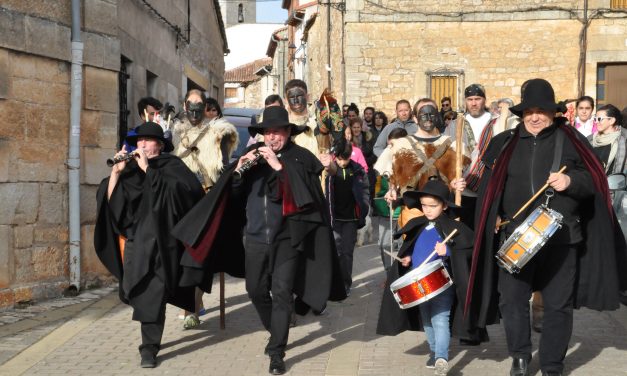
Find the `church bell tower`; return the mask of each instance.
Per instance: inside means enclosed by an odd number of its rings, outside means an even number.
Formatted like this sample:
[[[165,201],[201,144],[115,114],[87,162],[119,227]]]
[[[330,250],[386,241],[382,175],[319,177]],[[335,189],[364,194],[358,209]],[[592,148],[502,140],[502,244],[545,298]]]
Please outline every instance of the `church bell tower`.
[[[224,23],[227,28],[238,24],[247,23],[256,23],[256,0],[219,0],[220,7]]]

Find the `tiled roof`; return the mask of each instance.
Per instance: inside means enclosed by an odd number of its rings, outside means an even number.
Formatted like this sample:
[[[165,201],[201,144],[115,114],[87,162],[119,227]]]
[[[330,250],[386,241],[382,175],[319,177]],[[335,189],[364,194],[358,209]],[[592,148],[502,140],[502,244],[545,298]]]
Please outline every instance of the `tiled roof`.
[[[261,77],[255,73],[261,69],[261,68],[268,65],[272,65],[272,58],[266,57],[250,62],[227,71],[225,71],[224,78],[224,82],[233,83],[247,83],[255,81]]]
[[[278,42],[283,38],[279,35],[287,31],[287,27],[283,27],[276,30],[275,31],[271,36],[269,44],[267,50],[266,55],[273,58]]]

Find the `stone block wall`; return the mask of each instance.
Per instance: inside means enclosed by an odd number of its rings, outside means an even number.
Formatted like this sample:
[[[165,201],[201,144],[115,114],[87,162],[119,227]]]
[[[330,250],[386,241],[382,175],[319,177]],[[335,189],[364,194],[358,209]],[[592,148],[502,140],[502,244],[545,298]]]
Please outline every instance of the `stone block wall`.
[[[59,295],[69,285],[68,254],[68,195],[66,162],[68,151],[70,117],[71,15],[70,1],[5,1],[0,8],[0,91],[0,110],[5,115],[0,121],[0,195],[4,203],[0,209],[0,309],[21,301],[43,299]],[[102,155],[110,156],[114,150],[117,124],[117,74],[113,69],[119,69],[119,43],[116,39],[117,25],[116,1],[89,0],[84,2],[84,13],[82,39],[84,43],[83,108],[81,123],[81,155],[95,149]],[[82,231],[82,283],[88,285],[99,279],[111,280],[93,252],[93,234]],[[86,163],[83,157],[81,168],[81,202],[94,201],[93,185],[103,179],[103,159]],[[93,213],[87,214],[89,205],[82,207],[82,223],[89,225],[94,223]]]
[[[150,94],[163,102],[169,102],[179,108],[182,104],[183,94],[187,90],[185,72],[193,72],[194,77],[189,77],[205,89],[211,96],[217,93],[218,101],[223,101],[224,54],[222,38],[213,1],[191,0],[191,8],[190,19],[191,27],[189,44],[180,38],[164,23],[137,1],[118,1],[118,16],[120,51],[117,56],[117,70],[120,66],[120,53],[130,61],[128,68],[130,77],[128,82],[130,89],[128,93],[128,107],[130,111],[128,126],[133,127],[141,121],[136,109],[137,100]],[[156,0],[150,2],[151,6],[172,24],[180,27],[183,36],[187,37],[188,16],[187,11],[187,0]],[[146,78],[148,71],[155,75],[154,92],[149,93]]]
[[[319,98],[324,89],[328,87],[327,68],[326,69],[328,52],[327,47],[327,30],[330,30],[331,40],[331,89],[338,101],[342,102],[345,95],[343,81],[344,74],[343,53],[343,47],[345,34],[343,38],[342,14],[338,9],[331,8],[331,18],[330,27],[329,29],[327,19],[328,9],[326,6],[320,5],[318,9],[319,14],[316,19],[314,24],[310,30],[307,43],[307,65],[306,69],[308,76],[306,79],[310,95],[312,100]],[[351,60],[346,56],[346,64],[359,64],[360,61]]]
[[[0,110],[3,116],[0,120],[0,196],[3,200],[0,210],[0,309],[11,306],[17,302],[57,296],[69,285],[68,256],[68,193],[66,161],[68,152],[70,118],[71,28],[71,2],[67,0],[5,0],[0,5]],[[122,55],[133,59],[130,106],[132,113],[137,99],[147,95],[146,69],[159,76],[155,94],[164,101],[178,103],[185,89],[185,72],[196,73],[196,79],[204,81],[209,92],[222,92],[224,66],[222,38],[212,1],[191,0],[191,42],[189,46],[176,38],[171,30],[138,1],[86,0],[82,3],[83,83],[81,114],[80,176],[81,244],[81,285],[85,287],[112,282],[112,278],[99,261],[93,249],[93,235],[96,212],[96,193],[98,184],[110,173],[104,161],[113,155],[116,149],[119,120],[118,78]],[[187,25],[187,0],[154,0],[149,3],[165,15],[170,22],[180,26]],[[133,126],[139,120],[131,120]]]
[[[393,116],[395,102],[402,98],[412,101],[429,95],[427,71],[448,70],[464,71],[458,83],[462,87],[474,82],[485,84],[488,102],[505,97],[519,100],[520,86],[525,80],[537,77],[546,78],[554,85],[558,99],[576,98],[578,88],[579,36],[583,26],[583,1],[561,1],[467,0],[443,1],[429,0],[420,2],[401,0],[347,0],[343,23],[339,11],[332,9],[332,64],[333,88],[344,103],[355,102],[361,106],[372,105]],[[586,61],[585,93],[594,97],[596,93],[596,70],[599,63],[627,62],[627,20],[621,12],[603,17],[597,16],[589,23]],[[326,16],[327,6],[319,5],[317,21],[308,35],[308,84],[313,87],[312,93],[319,93],[326,86],[327,26]],[[610,0],[591,0],[589,4],[589,15],[595,15],[599,8],[608,11]]]
[[[576,91],[576,72],[572,67],[577,67],[578,49],[576,44],[561,44],[561,40],[570,40],[576,36],[577,25],[576,21],[522,21],[507,24],[508,38],[501,38],[504,26],[498,23],[483,23],[478,31],[476,23],[455,23],[397,24],[392,31],[389,25],[380,23],[351,23],[347,25],[346,60],[347,101],[380,108],[389,114],[393,113],[396,101],[403,98],[413,102],[427,95],[427,72],[441,68],[464,70],[464,80],[458,83],[463,86],[473,83],[480,83],[486,86],[488,101],[506,97],[518,100],[522,83],[529,78],[542,77],[551,81],[559,98],[570,98]],[[475,34],[480,35],[471,39],[466,36]]]

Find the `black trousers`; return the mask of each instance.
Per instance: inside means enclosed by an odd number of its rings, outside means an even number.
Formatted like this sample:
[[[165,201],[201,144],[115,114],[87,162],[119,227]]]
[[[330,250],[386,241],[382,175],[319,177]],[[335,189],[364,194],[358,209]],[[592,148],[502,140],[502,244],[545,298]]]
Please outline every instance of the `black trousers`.
[[[152,352],[156,355],[160,349],[161,342],[164,329],[165,321],[165,315],[166,305],[164,302],[161,306],[157,322],[141,322],[141,329],[142,343],[139,347],[140,353],[144,349]]]
[[[269,355],[277,355],[284,356],[288,339],[290,319],[293,308],[293,287],[298,266],[299,252],[290,246],[290,239],[276,240],[272,245],[247,241],[245,246],[246,256],[245,266],[246,274],[246,288],[249,296],[258,313],[263,325],[271,334],[266,350]]]
[[[499,272],[500,309],[503,319],[509,353],[514,357],[530,359],[532,351],[529,306],[529,300],[533,291],[541,291],[544,301],[544,313],[542,333],[539,348],[540,367],[542,371],[563,372],[563,364],[569,341],[571,337],[573,324],[573,296],[575,281],[577,257],[577,245],[545,245],[519,273],[513,275],[502,269]]]
[[[336,220],[333,227],[335,241],[338,254],[341,271],[345,289],[348,293],[352,284],[353,257],[357,235],[357,221],[340,221]]]

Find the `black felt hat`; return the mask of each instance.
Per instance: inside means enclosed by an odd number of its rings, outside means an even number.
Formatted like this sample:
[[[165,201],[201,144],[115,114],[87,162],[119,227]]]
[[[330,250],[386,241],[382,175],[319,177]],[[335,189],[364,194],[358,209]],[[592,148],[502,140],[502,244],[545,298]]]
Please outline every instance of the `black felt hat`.
[[[307,127],[307,125],[300,126],[290,123],[289,119],[289,115],[286,109],[280,106],[269,106],[264,109],[262,117],[262,121],[258,123],[254,126],[250,126],[248,129],[250,134],[253,136],[257,134],[262,134],[264,129],[284,127],[291,127],[291,135],[296,135],[302,133]]]
[[[521,102],[515,106],[511,107],[510,111],[517,116],[522,117],[524,111],[530,108],[538,108],[547,111],[564,112],[565,106],[556,103],[554,90],[549,82],[543,79],[536,78],[524,82],[521,88]]]
[[[436,197],[443,202],[450,208],[456,209],[460,207],[449,200],[450,194],[449,188],[440,180],[428,180],[420,191],[406,191],[403,195],[403,203],[409,208],[421,208],[420,198],[424,196],[431,196]]]
[[[146,122],[138,126],[135,130],[136,135],[131,135],[126,137],[127,142],[131,145],[136,147],[138,138],[143,137],[147,137],[156,139],[164,143],[164,148],[163,152],[171,152],[173,149],[173,145],[171,141],[165,137],[164,132],[160,125],[156,123],[152,122]]]

